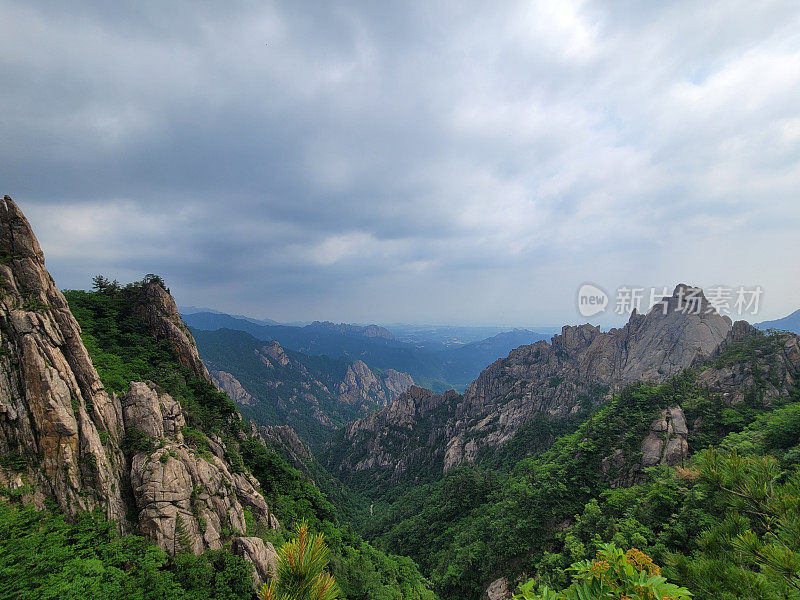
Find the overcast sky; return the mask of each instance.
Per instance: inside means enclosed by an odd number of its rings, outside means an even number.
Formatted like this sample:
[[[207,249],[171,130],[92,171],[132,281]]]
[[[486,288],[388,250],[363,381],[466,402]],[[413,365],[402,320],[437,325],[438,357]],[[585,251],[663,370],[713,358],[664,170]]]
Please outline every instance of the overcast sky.
[[[86,287],[97,272],[128,282],[150,272],[162,274],[180,303],[283,320],[539,325],[579,322],[575,297],[580,284],[594,282],[611,291],[622,285],[672,287],[678,283],[763,286],[761,319],[782,317],[800,306],[800,4],[795,0],[672,2],[162,2],[0,1],[0,192],[14,196],[31,221],[47,256],[47,265],[61,288]]]

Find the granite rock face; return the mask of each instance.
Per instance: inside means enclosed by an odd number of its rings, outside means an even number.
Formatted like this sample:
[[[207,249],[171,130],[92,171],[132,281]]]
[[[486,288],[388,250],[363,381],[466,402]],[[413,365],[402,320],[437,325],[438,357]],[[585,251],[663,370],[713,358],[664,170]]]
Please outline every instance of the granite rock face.
[[[194,340],[188,327],[183,323],[174,300],[168,291],[156,282],[152,282],[144,287],[135,313],[148,324],[153,336],[157,339],[169,341],[180,363],[191,369],[194,374],[202,378],[210,379],[209,373],[199,356]]]
[[[106,392],[81,340],[80,327],[46,269],[43,254],[25,217],[8,196],[0,202],[0,413],[0,455],[14,458],[13,467],[0,467],[0,481],[10,488],[31,487],[25,499],[39,505],[50,496],[66,514],[98,508],[120,523],[122,530],[139,530],[171,553],[182,547],[195,552],[221,547],[223,530],[245,531],[244,509],[249,507],[255,518],[272,528],[278,525],[251,476],[233,471],[225,459],[226,449],[221,439],[210,436],[201,450],[186,444],[182,431],[187,422],[180,403],[147,382],[131,382],[129,392],[121,399]],[[178,360],[197,376],[211,380],[198,355],[190,332],[179,318],[173,299],[161,285],[153,281],[144,287],[135,310],[149,326],[154,337],[170,341]],[[131,438],[139,439],[137,450],[126,458],[120,447]],[[128,522],[128,514],[138,514],[135,523]]]
[[[384,406],[395,400],[399,396],[413,385],[413,380],[410,375],[391,369],[376,375],[362,360],[357,360],[348,367],[343,381],[338,386],[338,397],[340,401],[348,404],[361,406],[362,410],[367,410],[376,404]]]
[[[260,420],[262,424],[285,424],[290,426],[308,443],[313,444],[327,438],[336,427],[376,409],[384,407],[408,389],[413,383],[411,376],[393,369],[373,370],[361,360],[352,361],[307,355],[299,352],[286,350],[276,341],[264,342],[246,335],[221,338],[215,336],[215,332],[201,332],[199,338],[210,374],[218,388],[225,391],[248,415]]]
[[[238,405],[250,406],[254,405],[257,401],[242,385],[231,373],[219,370],[215,370],[209,367],[209,373],[218,389],[227,393],[230,398]]]
[[[688,430],[683,410],[679,407],[670,407],[662,411],[658,418],[654,420],[650,427],[650,431],[641,444],[642,457],[641,462],[643,468],[651,467],[660,464],[671,466],[681,465],[688,456]]]
[[[431,433],[427,450],[414,449],[425,456],[423,461],[440,472],[475,461],[483,450],[495,448],[508,442],[523,425],[538,415],[551,419],[565,418],[588,406],[599,404],[626,385],[636,381],[655,383],[663,382],[695,363],[712,356],[732,331],[730,319],[719,315],[709,304],[700,290],[682,284],[644,315],[634,311],[625,327],[604,332],[592,325],[567,326],[548,343],[544,341],[518,348],[485,369],[463,395],[450,403],[450,413],[436,416],[437,429]],[[423,426],[421,417],[427,419],[424,411],[412,410],[409,403],[419,406],[437,402],[435,394],[418,389],[412,394],[404,394],[383,410],[346,427],[328,451],[327,464],[335,471],[361,470],[375,466],[394,472],[406,469],[410,461],[395,438],[388,447],[384,441],[396,437],[395,428],[413,429]],[[679,449],[670,449],[670,461],[679,455]]]
[[[484,593],[482,600],[507,600],[511,598],[512,594],[509,588],[509,580],[502,576],[501,578],[494,580],[487,588]]]
[[[257,537],[237,537],[232,540],[232,550],[235,554],[244,558],[251,562],[255,566],[254,575],[254,587],[258,587],[273,577],[277,571],[278,554],[272,544]]]
[[[109,518],[118,519],[125,527],[127,508],[122,496],[120,481],[125,472],[125,461],[119,446],[123,433],[122,410],[118,399],[106,393],[80,338],[80,328],[70,311],[66,301],[46,269],[43,254],[28,222],[14,202],[7,195],[0,203],[0,360],[0,455],[21,457],[27,466],[19,475],[44,495],[53,497],[66,514],[101,507]]]

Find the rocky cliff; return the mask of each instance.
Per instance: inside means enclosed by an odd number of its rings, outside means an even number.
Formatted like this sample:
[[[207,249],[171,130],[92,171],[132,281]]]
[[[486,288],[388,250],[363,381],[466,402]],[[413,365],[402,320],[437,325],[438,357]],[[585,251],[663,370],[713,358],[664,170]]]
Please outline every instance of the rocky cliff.
[[[119,399],[106,393],[81,340],[79,327],[60,292],[45,267],[43,254],[27,220],[13,201],[7,195],[0,203],[0,378],[0,451],[8,468],[16,470],[36,498],[53,497],[66,514],[101,507],[108,516],[125,524],[127,508],[121,492],[128,467],[119,446],[125,432]]]
[[[272,528],[278,525],[252,477],[235,469],[226,459],[228,449],[221,438],[194,430],[191,442],[184,439],[185,415],[181,404],[149,382],[132,382],[127,393],[121,397],[106,392],[81,339],[81,329],[46,269],[43,254],[27,220],[10,197],[0,201],[0,415],[0,483],[0,496],[8,497],[9,487],[17,487],[15,496],[39,504],[52,497],[67,515],[98,507],[127,530],[138,530],[172,553],[183,546],[197,553],[207,548],[220,548],[230,532],[245,533],[244,510],[249,508],[255,519]],[[202,379],[210,381],[190,333],[179,317],[173,299],[160,283],[153,279],[138,288],[134,311],[156,339],[168,341],[177,362]]]
[[[357,360],[347,367],[347,371],[343,380],[338,387],[338,396],[340,401],[350,404],[359,406],[365,411],[377,405],[385,406],[393,401],[413,385],[413,380],[410,375],[392,369],[376,374],[362,360]]]
[[[518,348],[486,368],[461,397],[450,396],[449,413],[437,415],[438,425],[430,434],[428,448],[414,452],[425,454],[424,461],[440,472],[475,460],[483,449],[501,446],[510,440],[523,425],[539,414],[551,419],[560,419],[602,402],[626,384],[637,381],[660,383],[697,362],[711,357],[733,329],[730,320],[718,314],[709,304],[699,289],[679,284],[671,296],[666,297],[646,314],[633,313],[625,327],[604,332],[592,325],[567,326],[548,343],[544,341]],[[417,388],[385,409],[345,428],[328,452],[327,462],[334,471],[364,470],[378,466],[395,474],[409,468],[410,459],[403,451],[393,432],[390,444],[386,432],[418,429],[428,417],[423,407],[442,404],[439,396]],[[397,423],[398,413],[405,415],[402,423]]]

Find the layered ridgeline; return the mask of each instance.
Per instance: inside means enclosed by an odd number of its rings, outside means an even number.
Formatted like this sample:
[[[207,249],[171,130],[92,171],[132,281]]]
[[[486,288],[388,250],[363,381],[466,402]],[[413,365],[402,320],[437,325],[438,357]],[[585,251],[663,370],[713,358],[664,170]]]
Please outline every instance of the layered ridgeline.
[[[363,473],[368,479],[379,473],[382,480],[396,482],[426,474],[429,478],[465,463],[474,463],[479,456],[487,457],[525,430],[529,430],[532,451],[559,432],[573,424],[627,383],[638,381],[653,383],[662,382],[715,351],[733,329],[729,318],[720,316],[697,291],[680,284],[671,297],[665,298],[645,315],[634,312],[624,327],[605,332],[592,325],[567,326],[549,342],[543,341],[518,348],[486,368],[461,396],[455,393],[435,394],[421,388],[414,388],[382,411],[350,424],[340,432],[326,453],[325,461],[334,473],[353,479],[352,473]],[[679,302],[688,297],[697,299],[679,311]]]
[[[512,348],[540,340],[549,339],[550,335],[522,329],[504,332],[482,340],[469,343],[455,343],[451,346],[438,341],[414,342],[396,340],[387,329],[374,325],[362,326],[317,322],[304,326],[277,325],[246,317],[214,312],[193,312],[183,315],[184,320],[195,332],[199,330],[210,331],[229,330],[242,331],[263,342],[277,341],[282,348],[314,357],[326,356],[352,363],[360,361],[376,372],[395,370],[409,374],[417,384],[436,391],[452,389],[464,390],[486,365],[507,354]],[[205,357],[206,348],[210,353],[217,340],[210,338],[201,350],[201,356]],[[228,344],[233,342],[232,337],[224,341]]]
[[[624,328],[604,333],[590,326],[568,327],[551,342],[522,347],[486,369],[464,394],[437,395],[416,386],[385,409],[343,428],[325,457],[331,469],[374,499],[373,512],[360,520],[365,535],[386,549],[414,556],[443,598],[509,598],[516,584],[533,576],[539,585],[566,586],[571,562],[593,558],[602,541],[643,549],[665,567],[670,579],[688,587],[698,599],[795,598],[800,562],[800,540],[792,533],[799,524],[800,475],[795,475],[800,458],[800,338],[790,333],[765,334],[743,322],[732,323],[715,313],[702,298],[699,314],[675,310],[690,290],[681,285],[663,305],[645,315],[634,314]],[[714,444],[724,452],[704,450]]]
[[[383,555],[339,523],[336,510],[312,483],[274,451],[264,434],[272,435],[272,443],[288,443],[280,431],[259,431],[244,423],[233,402],[214,385],[164,283],[155,275],[125,287],[97,276],[94,292],[59,292],[45,267],[44,257],[27,220],[9,197],[0,202],[0,545],[0,598],[76,597],[205,598],[251,598],[254,583],[264,579],[274,566],[275,552],[271,542],[283,542],[284,531],[302,519],[329,535],[336,560],[333,568],[347,598],[432,597],[411,560]]]
[[[371,411],[385,406],[414,384],[410,375],[392,369],[372,370],[361,360],[351,361],[324,356],[313,356],[282,348],[277,341],[264,342],[243,331],[221,329],[215,331],[193,330],[198,347],[216,384],[234,400],[245,417],[254,419],[262,425],[290,425],[307,443],[318,444],[327,440],[334,429]]]

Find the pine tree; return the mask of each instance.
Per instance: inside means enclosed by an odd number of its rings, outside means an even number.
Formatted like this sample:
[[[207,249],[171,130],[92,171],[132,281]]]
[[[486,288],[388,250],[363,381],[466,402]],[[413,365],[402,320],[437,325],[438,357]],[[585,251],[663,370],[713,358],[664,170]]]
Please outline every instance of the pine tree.
[[[259,600],[337,600],[339,596],[339,589],[333,577],[325,571],[329,560],[329,550],[325,544],[323,534],[309,534],[307,523],[304,521],[298,525],[295,538],[282,546],[278,552],[278,564],[276,576],[270,581],[262,585],[259,591]]]

